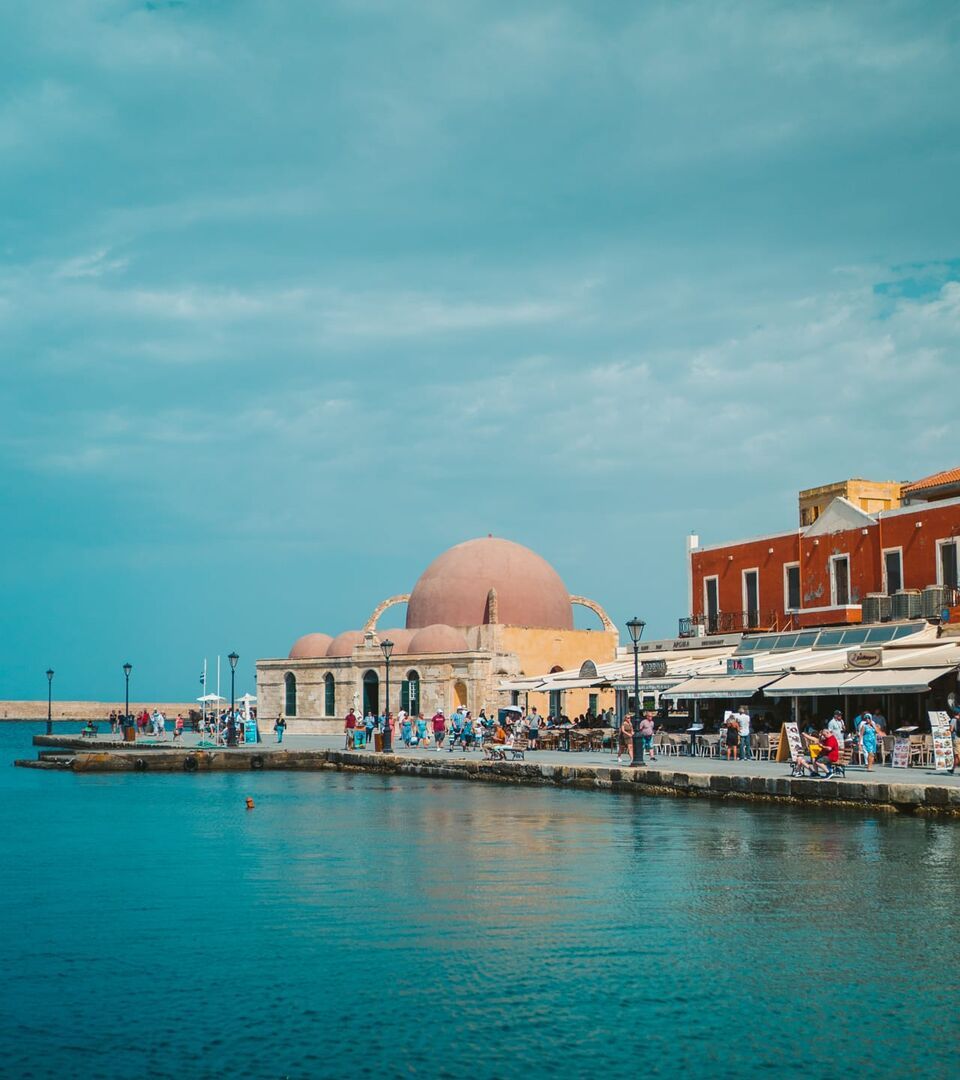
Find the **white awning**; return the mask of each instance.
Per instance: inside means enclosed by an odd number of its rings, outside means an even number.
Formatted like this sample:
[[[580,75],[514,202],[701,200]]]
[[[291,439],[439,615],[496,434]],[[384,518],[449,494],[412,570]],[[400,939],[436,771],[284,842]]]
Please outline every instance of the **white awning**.
[[[764,690],[764,695],[772,697],[785,696],[830,696],[847,692],[846,687],[849,682],[856,677],[856,673],[848,669],[825,672],[809,672],[789,674]]]
[[[843,692],[864,695],[890,693],[921,693],[929,689],[931,682],[943,675],[956,670],[954,667],[938,667],[934,668],[900,669],[874,669],[857,673],[844,688]]]
[[[733,699],[746,701],[761,689],[781,678],[783,672],[771,672],[762,674],[719,676],[711,678],[692,678],[666,691],[662,696],[671,699],[695,700],[704,699]]]

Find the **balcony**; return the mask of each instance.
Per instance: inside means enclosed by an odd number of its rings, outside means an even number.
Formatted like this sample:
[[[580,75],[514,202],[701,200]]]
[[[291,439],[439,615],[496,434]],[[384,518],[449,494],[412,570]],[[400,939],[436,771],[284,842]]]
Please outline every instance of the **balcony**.
[[[719,612],[710,616],[700,614],[679,618],[678,637],[689,638],[734,633],[789,630],[795,627],[794,616],[775,611],[741,611],[737,612]]]

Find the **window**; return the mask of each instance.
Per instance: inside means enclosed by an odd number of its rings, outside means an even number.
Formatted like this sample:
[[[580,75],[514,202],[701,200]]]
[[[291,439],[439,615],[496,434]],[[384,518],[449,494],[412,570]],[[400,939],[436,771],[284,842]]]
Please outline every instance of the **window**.
[[[285,691],[285,715],[289,717],[295,717],[297,714],[297,689],[296,676],[291,672],[287,672],[284,677]]]
[[[847,555],[831,557],[831,599],[832,605],[837,607],[850,605],[849,559]]]
[[[595,717],[598,715],[598,694],[590,693],[588,699],[589,703],[588,710],[591,715]]]
[[[801,608],[800,585],[800,567],[798,562],[794,564],[786,564],[784,568],[784,595],[785,611],[797,611]]]
[[[939,556],[938,563],[938,573],[939,579],[938,584],[952,588],[958,588],[958,570],[957,541],[955,537],[947,540],[938,541]]]
[[[324,675],[324,715],[332,718],[335,714],[335,683],[333,675],[330,672]]]
[[[420,680],[419,673],[415,670],[409,670],[401,685],[401,707],[413,716],[417,716],[421,710],[420,701]]]
[[[902,559],[902,548],[885,549],[883,566],[884,578],[883,586],[885,593],[891,594],[903,588]]]
[[[704,613],[706,617],[707,632],[716,632],[718,628],[719,605],[718,594],[718,576],[704,578]]]
[[[756,628],[759,624],[759,575],[756,569],[742,571],[742,583],[743,609],[745,617],[744,626],[750,629]]]

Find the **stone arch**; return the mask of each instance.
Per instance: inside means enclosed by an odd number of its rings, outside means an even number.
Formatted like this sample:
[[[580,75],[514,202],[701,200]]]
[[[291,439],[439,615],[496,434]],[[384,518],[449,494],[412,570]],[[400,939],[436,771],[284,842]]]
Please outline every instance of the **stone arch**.
[[[363,631],[374,631],[378,621],[385,611],[392,607],[410,601],[410,594],[398,594],[383,601],[376,607],[371,615],[363,626]]]
[[[453,688],[454,708],[467,707],[467,688],[466,683],[462,680],[457,680],[454,684]]]
[[[601,605],[583,596],[571,596],[570,599],[571,604],[584,607],[594,612],[600,619],[603,625],[604,630],[610,632],[617,632],[617,628]]]
[[[297,717],[297,680],[294,673],[287,671],[284,676],[284,714],[288,717]]]

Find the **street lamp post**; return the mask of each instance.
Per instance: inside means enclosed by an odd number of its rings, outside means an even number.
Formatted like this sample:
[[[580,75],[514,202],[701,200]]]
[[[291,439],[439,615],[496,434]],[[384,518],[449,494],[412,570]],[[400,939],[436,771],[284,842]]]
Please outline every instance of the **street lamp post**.
[[[390,664],[394,643],[388,638],[379,643],[385,660],[385,687],[384,728],[383,752],[392,752],[392,726],[390,720],[390,711],[389,707],[390,697]]]
[[[639,643],[646,623],[635,616],[626,623],[633,644],[634,662],[634,706],[631,766],[638,767],[645,766],[643,751],[643,738],[639,732],[640,710],[639,683]]]
[[[55,673],[53,669],[49,669],[45,672],[48,679],[48,709],[47,726],[46,731],[47,735],[52,735],[52,680]]]
[[[124,728],[125,732],[131,728],[129,709],[129,686],[130,676],[132,669],[132,665],[128,662],[123,665],[123,670],[125,677],[125,699]]]
[[[231,669],[231,702],[227,734],[227,746],[233,746],[237,745],[237,736],[235,718],[235,671],[239,656],[235,651],[229,654],[228,657]]]

